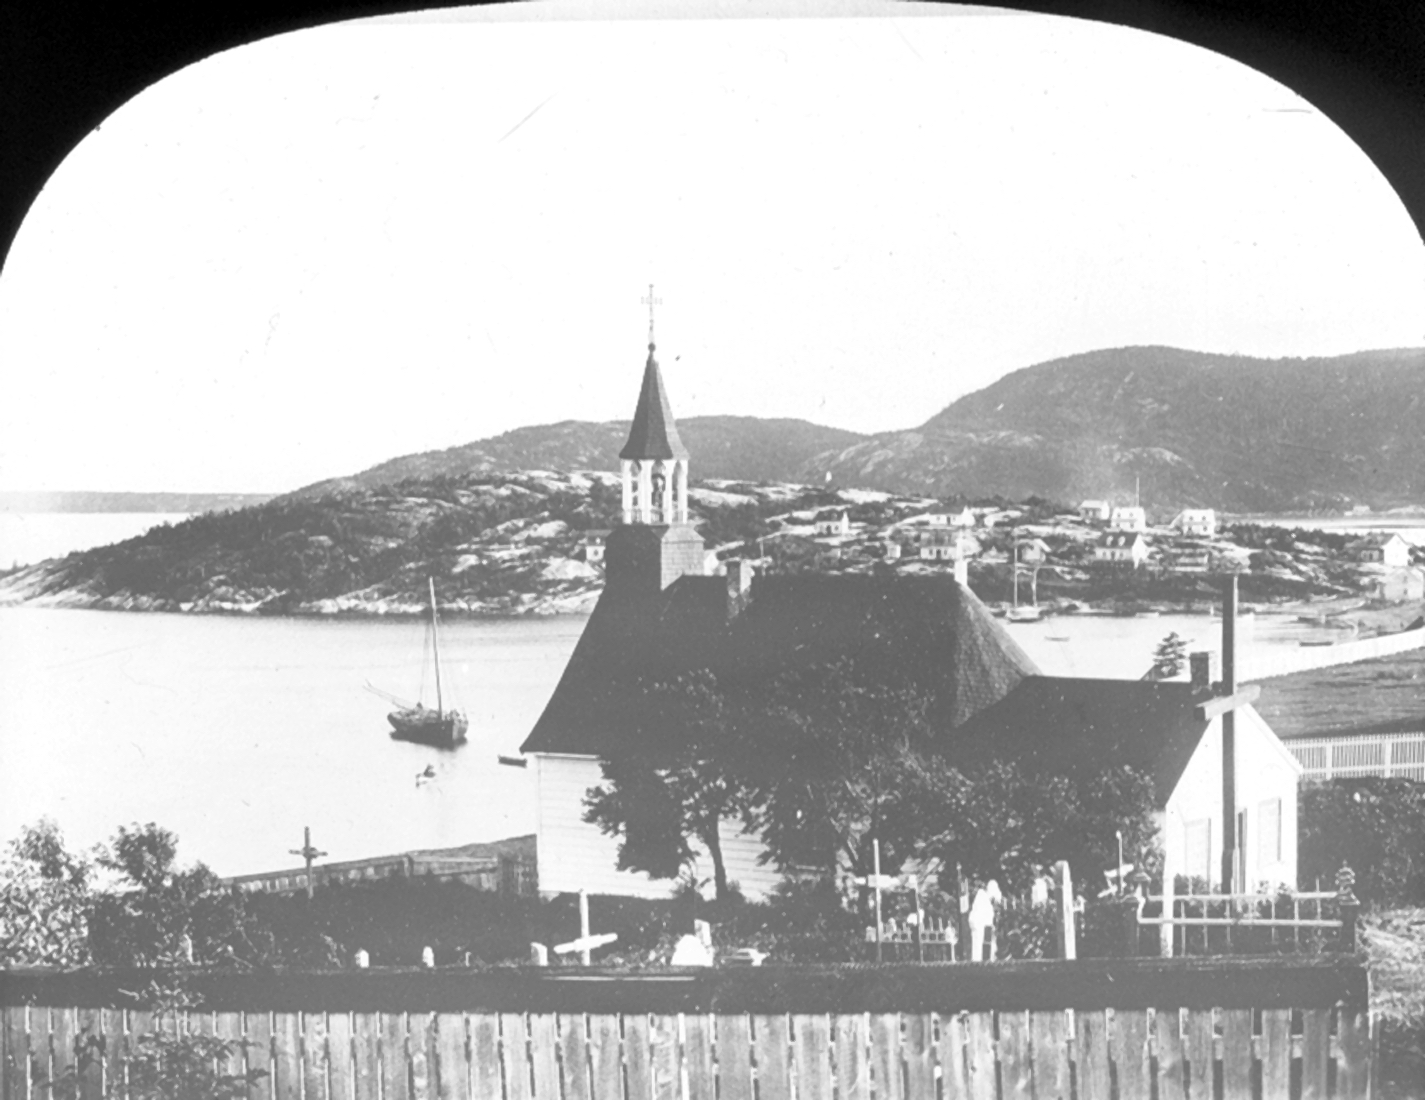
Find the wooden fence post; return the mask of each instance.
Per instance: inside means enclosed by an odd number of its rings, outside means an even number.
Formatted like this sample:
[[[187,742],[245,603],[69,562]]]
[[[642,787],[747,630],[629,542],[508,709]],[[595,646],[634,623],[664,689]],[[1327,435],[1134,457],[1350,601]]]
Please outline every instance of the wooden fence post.
[[[1340,949],[1345,952],[1354,952],[1357,948],[1357,926],[1360,904],[1353,892],[1355,878],[1354,872],[1344,863],[1336,875],[1336,882],[1341,924],[1341,938]]]
[[[1059,918],[1056,924],[1056,955],[1062,959],[1076,959],[1076,935],[1074,898],[1069,864],[1065,861],[1058,861],[1055,865],[1055,878],[1059,899]]]

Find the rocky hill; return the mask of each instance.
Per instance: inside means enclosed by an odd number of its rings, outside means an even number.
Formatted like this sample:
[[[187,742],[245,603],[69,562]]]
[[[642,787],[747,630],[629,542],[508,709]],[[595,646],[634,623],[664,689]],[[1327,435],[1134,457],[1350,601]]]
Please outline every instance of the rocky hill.
[[[293,496],[310,499],[335,491],[391,485],[407,479],[509,473],[524,470],[570,471],[575,470],[618,471],[618,453],[628,438],[629,421],[601,422],[566,421],[554,424],[519,428],[495,437],[456,447],[394,458],[351,476],[318,482],[298,490]],[[679,433],[695,459],[695,477],[754,482],[783,482],[816,455],[848,447],[866,437],[856,433],[793,419],[765,419],[742,416],[714,416],[679,419]]]
[[[357,487],[312,498],[291,496],[246,509],[200,515],[113,545],[79,552],[0,575],[0,604],[187,612],[336,615],[413,615],[425,609],[426,577],[434,577],[442,611],[481,615],[548,614],[589,610],[604,585],[601,566],[584,558],[587,532],[612,526],[622,504],[616,475],[529,473],[415,479],[369,489]],[[710,546],[738,544],[774,529],[767,517],[840,500],[835,495],[799,487],[719,483],[692,489],[695,518]]]
[[[940,498],[1128,498],[1139,480],[1143,502],[1161,510],[1196,505],[1232,512],[1339,510],[1363,504],[1379,509],[1425,503],[1425,349],[1370,351],[1332,358],[1267,360],[1158,347],[1133,347],[1090,352],[1027,367],[953,403],[917,428],[868,436],[800,421],[727,416],[680,419],[679,430],[694,457],[694,477],[755,482],[825,484],[828,471],[837,485]],[[392,485],[404,479],[542,470],[616,470],[628,422],[567,422],[522,428],[453,448],[395,458],[359,473],[306,486],[295,494],[308,500],[336,490]]]
[[[1275,512],[1368,505],[1379,509],[1425,502],[1425,349],[1363,352],[1334,358],[1265,360],[1156,347],[1136,347],[1089,352],[1023,369],[955,402],[917,429],[878,435],[809,462],[792,476],[819,483],[829,469],[838,483],[943,497],[955,493],[1016,499],[1032,495],[1065,500],[1132,495],[1138,478],[1144,503],[1164,508],[1198,505],[1243,512]]]

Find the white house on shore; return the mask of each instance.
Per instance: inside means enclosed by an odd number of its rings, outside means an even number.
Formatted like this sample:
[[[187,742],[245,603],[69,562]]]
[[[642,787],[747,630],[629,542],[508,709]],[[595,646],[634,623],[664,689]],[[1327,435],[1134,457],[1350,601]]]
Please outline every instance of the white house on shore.
[[[1363,563],[1378,564],[1393,568],[1404,568],[1410,565],[1410,544],[1396,532],[1372,534],[1352,544],[1351,549],[1357,560]]]
[[[1214,509],[1184,509],[1174,519],[1172,525],[1184,536],[1210,539],[1216,537],[1217,521]]]
[[[1147,530],[1146,512],[1141,506],[1117,506],[1112,509],[1109,519],[1109,528],[1118,531],[1132,531],[1141,532]]]
[[[1110,504],[1103,500],[1084,500],[1078,507],[1078,514],[1081,522],[1095,525],[1105,523],[1109,520],[1112,510]]]
[[[1142,565],[1150,555],[1150,547],[1142,534],[1133,532],[1106,532],[1100,538],[1094,549],[1094,562],[1101,564],[1127,565],[1136,568]]]

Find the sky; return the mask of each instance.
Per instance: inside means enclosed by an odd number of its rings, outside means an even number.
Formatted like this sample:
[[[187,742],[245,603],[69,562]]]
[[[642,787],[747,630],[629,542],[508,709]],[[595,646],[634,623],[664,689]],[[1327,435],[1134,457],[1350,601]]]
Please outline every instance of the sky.
[[[1013,369],[1091,349],[1149,343],[1280,358],[1424,344],[1425,249],[1402,203],[1368,159],[1336,126],[1290,90],[1234,61],[1171,39],[1088,21],[960,8],[862,5],[858,17],[799,16],[797,8],[722,3],[697,19],[668,7],[608,9],[489,7],[341,24],[268,39],[208,58],[144,90],[83,140],[42,190],[0,273],[1,489],[279,492],[408,453],[453,446],[528,424],[631,416],[646,349],[648,284],[656,284],[658,349],[675,414],[797,417],[863,432],[908,428]]]

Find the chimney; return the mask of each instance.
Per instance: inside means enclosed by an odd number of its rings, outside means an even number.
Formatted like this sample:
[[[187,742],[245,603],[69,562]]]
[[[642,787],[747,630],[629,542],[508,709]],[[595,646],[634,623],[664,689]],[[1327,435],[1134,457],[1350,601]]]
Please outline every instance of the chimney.
[[[1190,684],[1194,694],[1209,692],[1213,690],[1213,685],[1220,678],[1218,655],[1215,651],[1195,651],[1189,654]]]
[[[728,620],[734,618],[746,605],[756,569],[752,562],[740,559],[734,559],[726,561]]]

